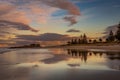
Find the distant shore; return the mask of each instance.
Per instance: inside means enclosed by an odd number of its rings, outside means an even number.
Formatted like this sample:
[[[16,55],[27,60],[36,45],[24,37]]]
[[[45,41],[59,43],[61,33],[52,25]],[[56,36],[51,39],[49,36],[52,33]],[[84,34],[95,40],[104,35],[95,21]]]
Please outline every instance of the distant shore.
[[[35,49],[38,48],[36,49],[50,48],[58,48],[71,49],[77,49],[84,50],[97,49],[102,50],[115,51],[120,51],[120,44],[85,44],[81,45],[67,45],[53,46],[41,47],[13,47],[9,49],[16,49],[17,48],[17,49],[21,48],[19,49],[24,48],[31,48]]]
[[[120,44],[85,44],[81,45],[65,45],[59,46],[45,47],[46,48],[59,48],[70,49],[74,49],[87,50],[96,49],[97,51],[97,49],[101,50],[114,51],[120,51]]]

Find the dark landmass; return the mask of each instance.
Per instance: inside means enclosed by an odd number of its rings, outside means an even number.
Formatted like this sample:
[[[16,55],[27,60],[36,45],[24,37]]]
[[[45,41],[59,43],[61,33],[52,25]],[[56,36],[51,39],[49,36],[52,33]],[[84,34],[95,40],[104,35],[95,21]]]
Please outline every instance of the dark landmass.
[[[31,45],[26,45],[14,47],[9,47],[12,48],[41,48],[41,45],[39,44],[29,44]]]

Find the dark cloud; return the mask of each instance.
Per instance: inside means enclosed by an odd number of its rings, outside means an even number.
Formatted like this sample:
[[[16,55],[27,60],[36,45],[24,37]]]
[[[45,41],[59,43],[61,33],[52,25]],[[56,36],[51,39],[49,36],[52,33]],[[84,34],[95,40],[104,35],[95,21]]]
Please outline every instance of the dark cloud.
[[[45,34],[37,35],[15,35],[15,37],[13,38],[9,38],[9,40],[0,39],[1,43],[0,41],[0,44],[8,44],[8,46],[17,46],[26,45],[34,43],[40,43],[40,44],[45,46],[56,45],[60,45],[64,43],[65,44],[68,39],[69,41],[72,37],[67,36],[69,35],[65,35],[54,33],[43,33]]]
[[[16,38],[16,40],[14,39],[17,45],[24,44],[22,45],[26,44],[37,43],[35,42],[39,43],[40,41],[40,44],[45,46],[56,45],[60,45],[66,42],[66,41],[71,39],[72,37],[67,36],[69,35],[65,35],[54,33],[43,33],[45,34],[37,35],[18,35]]]
[[[65,32],[73,33],[77,33],[81,31],[80,30],[72,29],[69,30]]]
[[[36,30],[25,24],[21,23],[8,21],[4,20],[0,20],[0,27],[1,29],[6,27],[7,28],[14,28],[18,30],[29,30],[34,32],[38,32],[38,30]]]
[[[43,33],[45,34],[37,35],[19,35],[18,34],[17,39],[29,40],[33,40],[34,42],[34,40],[39,41],[64,41],[69,39],[72,38],[67,35],[65,35],[54,33]]]
[[[74,16],[69,17],[65,16],[67,17],[64,17],[64,21],[65,20],[70,22],[70,25],[68,26],[72,26],[72,25],[77,23],[77,21]]]
[[[8,40],[1,40],[0,38],[0,44],[8,44],[12,41]]]
[[[55,33],[47,33],[40,35],[40,40],[43,41],[61,41],[68,40],[70,37],[68,35],[64,35]]]
[[[18,35],[16,39],[18,39],[30,41],[33,40],[31,41],[37,40],[35,41],[39,40],[39,36],[33,35]]]
[[[29,45],[37,42],[35,41],[23,40],[12,40],[16,42],[15,43],[8,46],[18,46]]]

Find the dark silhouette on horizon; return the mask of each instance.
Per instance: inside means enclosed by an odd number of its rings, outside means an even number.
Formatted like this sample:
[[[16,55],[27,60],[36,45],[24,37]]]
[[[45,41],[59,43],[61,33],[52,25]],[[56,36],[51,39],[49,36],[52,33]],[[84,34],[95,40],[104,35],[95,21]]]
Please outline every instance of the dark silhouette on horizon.
[[[79,37],[78,38],[74,38],[67,42],[67,45],[82,44],[89,44],[102,43],[108,43],[115,42],[120,43],[120,24],[119,22],[117,29],[118,27],[118,29],[115,34],[114,34],[112,30],[110,32],[107,38],[106,37],[106,41],[102,41],[104,40],[102,38],[96,39],[88,39],[87,35],[85,33]]]
[[[32,44],[26,45],[15,47],[9,47],[12,48],[41,48],[41,45],[36,43],[37,44]]]

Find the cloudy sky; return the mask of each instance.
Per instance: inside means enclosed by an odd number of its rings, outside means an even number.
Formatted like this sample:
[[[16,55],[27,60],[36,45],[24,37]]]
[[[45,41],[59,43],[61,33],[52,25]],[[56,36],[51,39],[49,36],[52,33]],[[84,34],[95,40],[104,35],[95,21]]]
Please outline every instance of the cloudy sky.
[[[84,33],[85,33],[90,37],[99,37],[104,36],[109,26],[113,26],[118,24],[120,20],[120,0],[0,0],[0,46],[12,46],[26,44],[37,42],[41,42],[45,45],[49,45],[53,43],[53,41],[58,44],[61,44],[61,41],[65,41],[70,39],[75,36],[79,36]]]

